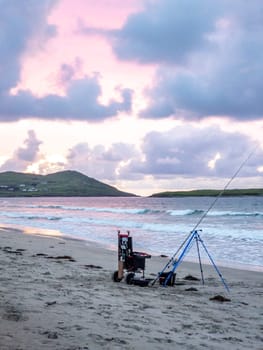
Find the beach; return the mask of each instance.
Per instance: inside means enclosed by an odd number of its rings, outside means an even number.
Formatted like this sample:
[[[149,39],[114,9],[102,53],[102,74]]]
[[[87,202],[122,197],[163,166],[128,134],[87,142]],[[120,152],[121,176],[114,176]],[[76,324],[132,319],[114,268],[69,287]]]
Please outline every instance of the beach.
[[[219,268],[230,289],[230,294],[226,290],[212,265],[204,265],[205,286],[200,281],[184,280],[189,275],[200,278],[199,264],[185,262],[178,268],[175,286],[165,288],[157,283],[153,286],[143,287],[128,284],[123,281],[117,283],[112,281],[112,274],[117,268],[117,251],[104,249],[97,244],[62,237],[50,237],[38,234],[37,228],[29,234],[11,227],[2,227],[0,233],[0,267],[1,271],[0,284],[0,350],[17,350],[56,349],[60,350],[109,349],[245,349],[263,349],[263,276],[262,272],[223,268]],[[154,278],[167,262],[167,257],[153,256],[146,261],[145,277]],[[218,295],[222,300],[211,300]]]

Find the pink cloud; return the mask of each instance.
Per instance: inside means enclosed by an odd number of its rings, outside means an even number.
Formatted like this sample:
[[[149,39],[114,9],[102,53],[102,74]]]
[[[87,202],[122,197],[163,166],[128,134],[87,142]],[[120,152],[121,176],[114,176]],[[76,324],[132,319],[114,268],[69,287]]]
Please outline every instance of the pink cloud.
[[[63,26],[67,27],[70,25],[73,29],[75,25],[75,19],[78,18],[88,23],[93,26],[97,26],[105,28],[117,28],[122,26],[130,14],[138,11],[141,7],[141,1],[137,0],[103,0],[97,1],[75,0],[76,1],[68,0],[62,0],[59,4],[50,17],[50,21],[54,22],[58,22]]]
[[[139,10],[141,3],[137,0],[120,1],[114,0],[94,2],[79,0],[73,2],[69,0],[63,0],[54,8],[48,19],[49,24],[57,27],[57,35],[48,41],[44,49],[29,55],[25,54],[23,59],[22,74],[22,78],[18,87],[21,89],[29,89],[35,94],[42,96],[52,93],[55,94],[63,94],[68,85],[72,79],[81,78],[92,75],[94,72],[99,74],[101,78],[100,82],[102,85],[102,93],[107,100],[116,95],[116,88],[120,86],[138,90],[149,80],[150,82],[156,68],[150,65],[142,67],[136,63],[124,62],[120,62],[113,52],[109,42],[102,37],[86,35],[79,30],[80,20],[83,26],[87,25],[91,26],[115,29],[121,27],[131,13]]]

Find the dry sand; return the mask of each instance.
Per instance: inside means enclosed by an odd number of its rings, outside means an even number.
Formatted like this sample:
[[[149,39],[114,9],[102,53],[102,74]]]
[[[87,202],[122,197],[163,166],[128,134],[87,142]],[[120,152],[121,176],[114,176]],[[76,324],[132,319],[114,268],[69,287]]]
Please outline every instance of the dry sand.
[[[157,283],[152,287],[141,287],[127,284],[123,281],[118,283],[112,281],[112,273],[117,267],[117,252],[105,250],[95,245],[78,241],[24,234],[15,229],[1,228],[0,235],[0,350],[31,350],[54,349],[62,350],[131,349],[210,349],[263,349],[263,273],[222,268],[221,271],[232,292],[227,294],[218,276],[210,265],[204,267],[205,287],[199,281],[186,281],[182,279],[187,275],[200,276],[198,264],[184,263],[177,270],[176,286],[164,288]],[[166,258],[154,257],[146,260],[146,276],[159,272],[166,262]],[[228,302],[213,301],[209,299],[217,295],[221,295],[232,300]]]

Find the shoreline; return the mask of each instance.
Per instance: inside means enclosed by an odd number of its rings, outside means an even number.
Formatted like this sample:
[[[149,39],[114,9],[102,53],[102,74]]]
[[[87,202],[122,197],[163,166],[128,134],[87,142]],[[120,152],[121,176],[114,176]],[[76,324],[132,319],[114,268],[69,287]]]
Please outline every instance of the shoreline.
[[[60,238],[65,240],[69,240],[82,242],[86,245],[92,245],[97,247],[103,249],[115,252],[117,255],[117,234],[116,237],[116,245],[115,247],[102,243],[89,240],[82,238],[74,237],[73,235],[69,235],[57,230],[46,229],[19,225],[5,224],[0,223],[0,229],[7,229],[12,231],[16,230],[22,234],[28,234],[57,239],[55,238]],[[228,263],[216,260],[215,263],[219,268],[226,268],[251,272],[258,272],[263,273],[263,266],[258,265],[246,264],[240,264],[236,262]],[[192,258],[192,259],[186,256],[183,261],[188,263],[199,264],[196,260]],[[162,255],[162,253],[154,252],[150,250],[146,252],[153,256],[157,257]],[[203,260],[202,264],[207,265],[211,264],[207,256],[206,259],[201,259]],[[171,256],[167,256],[168,260]]]
[[[230,288],[230,293],[227,293],[212,266],[204,265],[205,286],[199,281],[187,281],[184,277],[190,275],[200,278],[199,264],[183,261],[178,270],[175,286],[164,288],[157,283],[153,286],[145,288],[128,284],[124,281],[117,283],[112,281],[112,274],[117,268],[117,252],[104,249],[95,244],[84,244],[80,241],[51,236],[38,235],[28,234],[20,230],[1,227],[0,236],[0,318],[1,322],[0,335],[0,350],[39,350],[54,349],[59,350],[92,349],[155,350],[179,348],[183,349],[240,350],[249,348],[260,350],[263,341],[262,332],[262,294],[263,286],[262,273],[224,268],[220,269]],[[159,256],[152,256],[146,263],[145,277],[154,278],[167,260]],[[210,299],[218,295],[227,298],[228,302],[215,301]]]

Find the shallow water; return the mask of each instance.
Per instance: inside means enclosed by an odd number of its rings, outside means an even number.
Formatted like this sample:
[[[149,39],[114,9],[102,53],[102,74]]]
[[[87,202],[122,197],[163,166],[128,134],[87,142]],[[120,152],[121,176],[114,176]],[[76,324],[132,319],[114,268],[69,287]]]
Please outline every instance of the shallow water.
[[[221,197],[209,212],[204,215],[216,198],[210,197],[156,198],[133,197],[129,198],[113,198],[109,197],[83,198],[76,197],[70,198],[61,197],[57,198],[0,198],[0,222],[4,224],[60,231],[64,235],[96,242],[112,249],[117,249],[117,230],[124,232],[129,230],[133,238],[134,249],[146,251],[152,254],[165,254],[169,256],[173,255],[184,240],[202,219],[197,229],[203,230],[198,233],[215,262],[225,266],[242,267],[263,270],[263,197]],[[186,256],[187,260],[197,260],[197,250],[194,245]],[[204,250],[200,253],[204,262],[208,262],[208,256]]]

